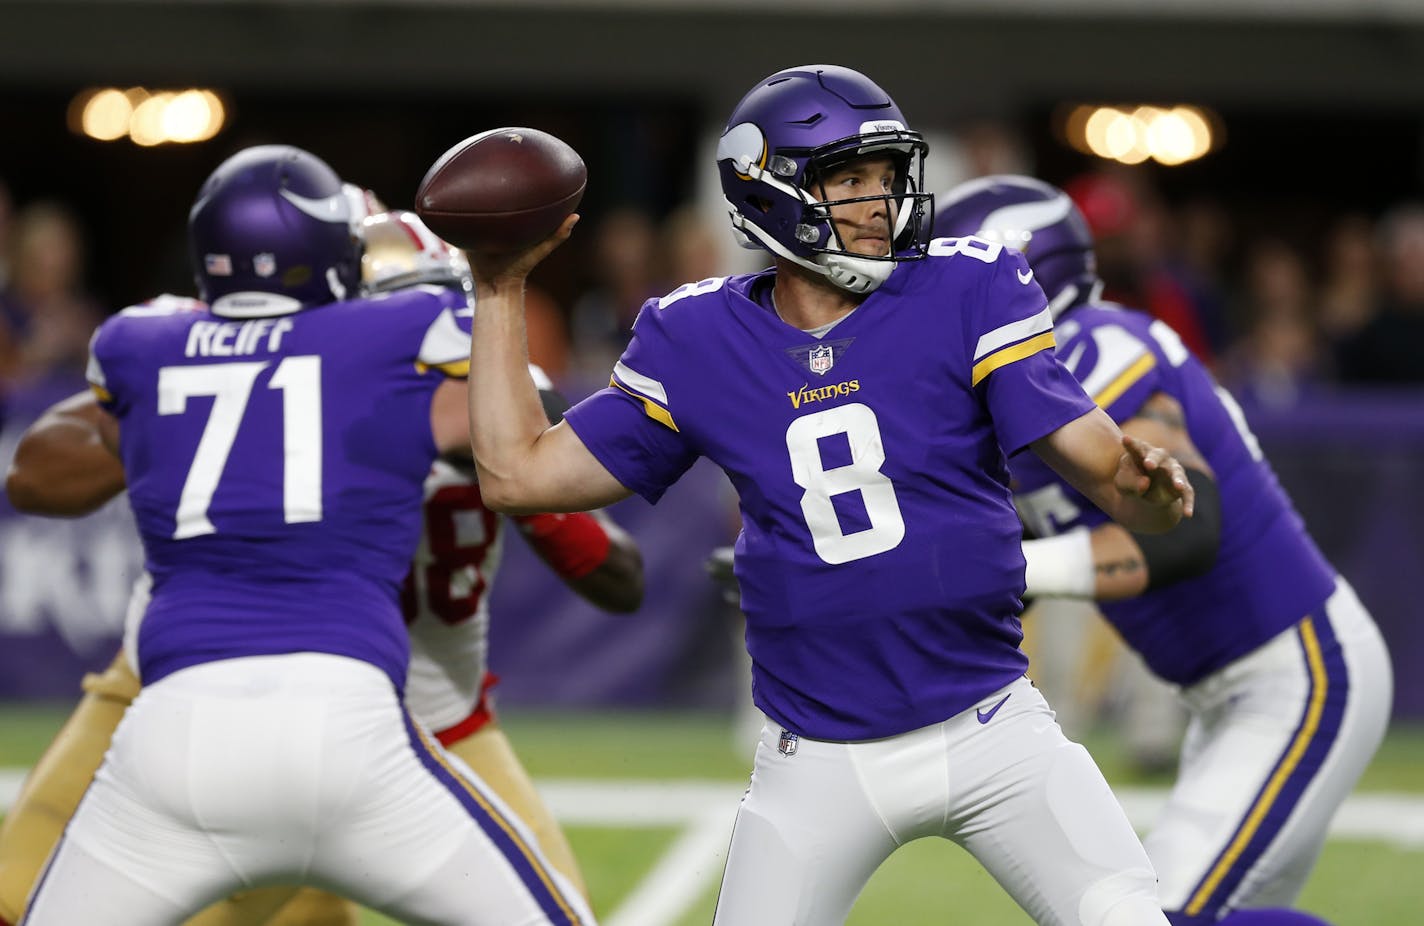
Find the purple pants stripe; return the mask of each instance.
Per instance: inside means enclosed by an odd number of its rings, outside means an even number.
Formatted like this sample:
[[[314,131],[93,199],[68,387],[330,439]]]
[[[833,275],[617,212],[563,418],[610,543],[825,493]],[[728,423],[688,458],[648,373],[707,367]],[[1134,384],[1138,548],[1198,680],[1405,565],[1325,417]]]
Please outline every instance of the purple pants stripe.
[[[423,764],[457,799],[509,862],[552,923],[582,926],[579,916],[566,901],[537,852],[523,840],[519,832],[479,790],[449,764],[441,751],[411,720],[407,712],[405,723],[412,746]]]
[[[1297,625],[1297,635],[1310,684],[1305,708],[1296,730],[1229,842],[1192,894],[1183,912],[1192,916],[1221,910],[1250,870],[1256,865],[1286,824],[1294,808],[1325,761],[1340,732],[1349,694],[1348,670],[1327,614],[1308,616]]]

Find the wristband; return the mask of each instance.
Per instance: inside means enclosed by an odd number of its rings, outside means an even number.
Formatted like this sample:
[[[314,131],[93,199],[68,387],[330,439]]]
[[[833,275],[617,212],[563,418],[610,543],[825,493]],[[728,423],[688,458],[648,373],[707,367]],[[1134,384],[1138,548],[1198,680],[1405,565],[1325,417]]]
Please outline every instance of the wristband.
[[[598,520],[589,513],[546,513],[514,516],[513,520],[542,558],[563,578],[578,579],[590,574],[606,561],[611,545],[611,539]]]
[[[1061,597],[1094,598],[1096,589],[1096,575],[1089,532],[1087,528],[1080,527],[1050,538],[1026,540],[1022,544],[1026,565],[1025,571],[1026,597]]]

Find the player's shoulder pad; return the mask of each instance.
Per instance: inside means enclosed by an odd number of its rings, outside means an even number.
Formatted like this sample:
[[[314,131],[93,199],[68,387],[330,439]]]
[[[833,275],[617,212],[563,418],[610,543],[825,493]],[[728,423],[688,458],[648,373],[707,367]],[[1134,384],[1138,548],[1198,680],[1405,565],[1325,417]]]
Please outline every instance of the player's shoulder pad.
[[[348,324],[362,339],[387,344],[389,350],[399,354],[404,352],[422,373],[436,368],[447,375],[462,377],[467,375],[473,307],[463,292],[446,287],[417,285],[385,293],[350,300],[310,311],[336,313],[327,323]]]
[[[126,318],[157,318],[183,314],[208,312],[207,303],[195,298],[165,293],[148,300],[126,307],[116,314]]]
[[[211,317],[206,303],[196,299],[168,294],[163,294],[148,300],[125,307],[104,320],[100,327],[101,331],[107,329],[110,337],[120,330],[134,332],[133,336],[148,337],[173,327],[187,328],[194,320]]]
[[[430,318],[447,309],[469,310],[472,303],[466,294],[453,288],[429,284],[418,284],[400,289],[365,297],[352,301],[385,311],[400,311],[419,314],[423,312]]]
[[[766,275],[767,271],[755,273],[713,277],[679,286],[661,297],[650,299],[642,306],[633,326],[635,337],[645,342],[664,340],[686,345],[702,343],[706,337],[716,337],[718,330],[725,330],[724,321],[733,304],[750,300],[749,289],[755,280]]]
[[[1119,336],[1106,333],[1116,331],[1136,341],[1151,345],[1154,340],[1151,329],[1155,319],[1147,313],[1115,303],[1105,302],[1094,302],[1075,307],[1059,317],[1055,325],[1055,330],[1060,356],[1065,349],[1081,342]]]
[[[212,318],[207,305],[199,300],[170,294],[163,294],[149,300],[125,307],[107,318],[98,326],[90,341],[91,356],[108,358],[112,363],[120,355],[142,355],[146,353],[146,347],[170,337],[182,337],[195,321]]]
[[[1055,325],[1058,342],[1057,355],[1096,404],[1116,414],[1124,410],[1109,408],[1120,398],[1129,401],[1158,382],[1162,368],[1179,365],[1173,345],[1181,345],[1175,335],[1160,336],[1153,326],[1161,323],[1143,313],[1113,304],[1100,303],[1074,308]]]
[[[720,316],[719,308],[724,306],[740,277],[714,277],[682,285],[664,295],[645,302],[634,322],[634,333],[646,338],[656,330],[675,336],[679,334],[689,335],[702,330]]]
[[[926,264],[940,269],[951,267],[962,268],[964,272],[973,272],[990,269],[1003,263],[1017,264],[1026,269],[1027,264],[1021,252],[1000,243],[970,235],[970,236],[935,238],[928,244]]]
[[[902,265],[890,279],[893,284],[899,276],[904,280],[897,285],[908,291],[932,291],[942,296],[959,292],[967,292],[988,287],[996,287],[1008,290],[1030,287],[1037,289],[1033,274],[1021,252],[998,243],[973,236],[935,238],[929,243],[926,259]],[[908,269],[910,274],[901,274]]]
[[[733,278],[723,276],[708,278],[700,281],[684,284],[661,297],[650,301],[646,304],[659,312],[664,312],[677,306],[681,313],[696,305],[706,302],[720,294]]]
[[[417,285],[369,299],[371,306],[385,313],[393,313],[397,324],[411,326],[412,334],[419,338],[415,359],[420,369],[437,369],[447,375],[461,377],[468,375],[471,329],[475,310],[464,293],[447,287]]]

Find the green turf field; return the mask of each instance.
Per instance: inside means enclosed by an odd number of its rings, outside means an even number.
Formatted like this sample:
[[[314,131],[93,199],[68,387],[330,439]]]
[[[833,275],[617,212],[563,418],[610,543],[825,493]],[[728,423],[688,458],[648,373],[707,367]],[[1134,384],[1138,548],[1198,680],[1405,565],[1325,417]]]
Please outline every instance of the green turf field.
[[[569,786],[589,785],[633,791],[647,783],[668,782],[709,789],[717,800],[710,805],[711,817],[730,820],[748,766],[736,749],[726,720],[702,715],[626,714],[543,715],[505,712],[504,726],[531,772],[560,808]],[[607,926],[703,926],[711,922],[717,873],[711,853],[706,865],[678,868],[676,874],[647,877],[692,832],[692,824],[592,825],[580,822],[565,825],[589,884],[595,908]],[[849,920],[852,926],[943,923],[970,926],[1021,926],[1030,922],[968,855],[946,841],[922,840],[903,848],[875,875]],[[1328,844],[1301,904],[1341,926],[1416,926],[1424,920],[1424,832],[1416,829],[1384,838],[1336,838]],[[1388,792],[1424,798],[1424,729],[1394,730],[1362,782],[1359,794]],[[0,768],[26,767],[34,761],[68,710],[64,707],[0,708]],[[1086,742],[1116,787],[1161,786],[1167,779],[1134,775],[1113,738],[1090,736]],[[617,807],[570,805],[581,821],[588,811],[616,818]],[[394,921],[367,912],[362,926],[386,926]],[[672,908],[680,912],[649,920],[646,911]],[[719,839],[715,825],[704,837]]]

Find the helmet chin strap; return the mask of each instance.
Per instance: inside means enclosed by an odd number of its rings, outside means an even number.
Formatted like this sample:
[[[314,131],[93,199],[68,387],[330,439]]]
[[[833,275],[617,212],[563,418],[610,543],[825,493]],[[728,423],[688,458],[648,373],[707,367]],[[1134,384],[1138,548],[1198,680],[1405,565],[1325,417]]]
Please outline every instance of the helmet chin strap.
[[[894,261],[863,258],[846,253],[819,252],[811,261],[793,253],[755,224],[750,221],[728,202],[728,206],[734,232],[754,247],[757,243],[778,256],[785,258],[810,271],[826,277],[833,285],[857,295],[872,292],[888,278],[898,264]]]
[[[895,261],[866,259],[843,253],[821,253],[816,255],[815,262],[823,268],[821,272],[836,286],[856,294],[864,294],[874,291],[887,279],[897,266]]]

